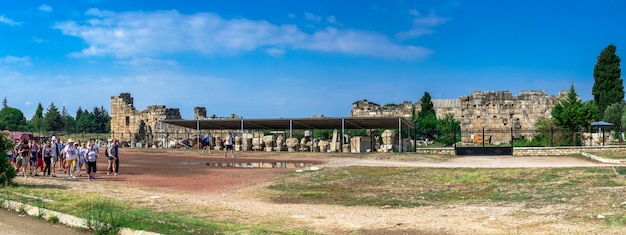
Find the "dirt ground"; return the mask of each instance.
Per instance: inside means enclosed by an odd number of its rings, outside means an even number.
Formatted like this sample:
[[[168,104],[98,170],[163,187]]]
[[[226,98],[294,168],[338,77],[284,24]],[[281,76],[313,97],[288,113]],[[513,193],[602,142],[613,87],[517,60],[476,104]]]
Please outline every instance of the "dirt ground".
[[[264,187],[273,180],[297,168],[262,168],[216,167],[205,164],[212,162],[256,162],[289,161],[314,163],[320,167],[371,166],[416,167],[474,167],[495,168],[518,167],[593,167],[607,165],[573,157],[445,157],[435,156],[384,154],[373,153],[364,155],[315,153],[288,153],[238,152],[236,158],[224,158],[217,151],[210,155],[202,154],[198,151],[150,150],[121,149],[120,176],[106,176],[106,161],[98,161],[98,179],[94,182],[87,181],[85,176],[75,179],[38,177],[16,178],[17,183],[65,185],[71,190],[102,193],[119,199],[130,201],[159,211],[188,210],[198,217],[249,224],[271,224],[280,229],[306,227],[315,232],[330,234],[345,234],[358,231],[362,234],[513,234],[581,234],[620,233],[593,225],[561,221],[563,212],[577,209],[561,205],[550,206],[542,208],[527,208],[521,203],[497,204],[429,206],[415,208],[387,209],[375,207],[347,207],[335,205],[297,204],[275,204],[263,199],[269,192]]]
[[[53,224],[44,220],[38,219],[28,216],[18,214],[17,212],[0,209],[0,234],[5,235],[49,235],[53,234],[74,235],[86,235],[90,234],[89,232],[75,229],[59,224]]]

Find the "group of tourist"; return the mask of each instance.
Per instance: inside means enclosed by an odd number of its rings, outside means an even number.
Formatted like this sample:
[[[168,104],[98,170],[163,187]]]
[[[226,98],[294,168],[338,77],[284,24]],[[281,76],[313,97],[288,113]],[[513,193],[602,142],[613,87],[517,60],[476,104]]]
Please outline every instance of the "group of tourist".
[[[96,164],[100,156],[98,143],[93,139],[87,143],[76,141],[70,138],[65,143],[59,138],[52,136],[51,140],[41,141],[18,140],[13,149],[8,149],[6,154],[11,164],[16,170],[18,176],[20,175],[24,177],[28,175],[35,176],[57,177],[57,171],[67,175],[67,178],[76,179],[76,176],[82,176],[82,170],[85,168],[89,181],[95,180]],[[105,153],[108,162],[107,169],[107,175],[113,175],[117,176],[119,173],[119,144],[117,139],[115,139],[105,147]]]

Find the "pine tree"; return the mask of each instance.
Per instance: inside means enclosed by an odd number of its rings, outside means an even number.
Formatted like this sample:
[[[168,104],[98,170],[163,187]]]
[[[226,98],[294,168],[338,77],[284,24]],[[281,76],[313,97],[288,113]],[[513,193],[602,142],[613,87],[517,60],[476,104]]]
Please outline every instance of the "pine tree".
[[[83,113],[83,111],[81,107],[79,106],[76,112],[76,117],[75,115],[76,120],[79,120],[81,116]]]
[[[610,43],[606,48],[605,47],[597,58],[597,62],[595,66],[593,75],[594,77],[594,84],[592,90],[592,94],[594,98],[594,101],[597,106],[600,113],[599,117],[602,117],[607,107],[614,103],[622,102],[624,99],[624,88],[621,76],[620,59],[616,54],[616,46]]]
[[[63,127],[62,117],[54,103],[51,103],[43,119],[43,125],[46,130],[53,131],[61,131]]]
[[[43,129],[43,108],[41,103],[39,103],[35,112],[35,113],[31,119],[31,124],[34,128],[35,130],[40,131]]]
[[[434,132],[437,127],[437,119],[436,115],[430,94],[426,91],[423,96],[420,100],[421,108],[417,115],[418,127],[420,131],[426,135],[425,137],[432,140],[434,136]]]
[[[589,122],[592,116],[589,105],[583,103],[578,97],[577,93],[575,92],[574,85],[572,85],[565,99],[556,104],[551,111],[551,113],[557,126],[564,129],[566,131],[570,131],[574,134],[573,138],[574,142],[572,143],[576,143],[576,139],[575,132],[581,128],[585,128],[589,126]]]

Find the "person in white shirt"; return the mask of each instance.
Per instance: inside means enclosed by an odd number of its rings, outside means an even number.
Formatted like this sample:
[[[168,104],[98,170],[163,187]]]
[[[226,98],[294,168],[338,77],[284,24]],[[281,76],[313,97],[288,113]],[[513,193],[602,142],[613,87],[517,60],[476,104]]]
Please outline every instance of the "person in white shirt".
[[[76,148],[74,144],[74,140],[70,139],[67,139],[67,144],[63,151],[65,154],[65,165],[67,170],[68,168],[68,174],[69,172],[68,178],[76,179],[75,178],[74,173],[76,165],[77,160],[79,156],[79,152],[77,148]]]
[[[99,156],[97,151],[96,144],[92,142],[91,144],[90,142],[90,146],[86,155],[87,169],[87,173],[89,177],[89,181],[97,179],[94,177],[96,170],[96,161]]]
[[[224,152],[224,156],[226,159],[228,151],[230,151],[231,155],[231,157],[235,158],[233,144],[234,146],[234,141],[232,135],[229,133],[225,141],[224,142],[225,147]]]

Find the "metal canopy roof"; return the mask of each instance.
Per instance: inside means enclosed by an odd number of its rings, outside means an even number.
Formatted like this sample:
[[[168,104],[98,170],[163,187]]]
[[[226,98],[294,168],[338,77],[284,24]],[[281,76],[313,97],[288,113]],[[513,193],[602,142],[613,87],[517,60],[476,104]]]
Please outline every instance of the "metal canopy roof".
[[[400,126],[402,129],[409,128],[413,128],[415,125],[405,118],[399,117],[379,117],[357,118],[351,117],[349,118],[290,118],[268,119],[219,119],[197,120],[162,120],[163,123],[194,129],[210,130],[225,129],[271,129],[276,130],[299,129],[342,129],[342,121],[344,124],[343,129],[381,129],[385,128],[396,129]]]
[[[601,127],[610,126],[614,126],[614,124],[603,121],[599,121],[597,122],[593,122],[592,121],[591,126],[597,126]]]

